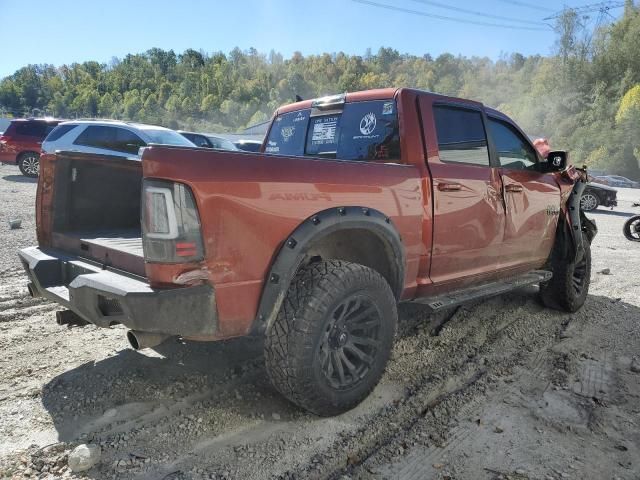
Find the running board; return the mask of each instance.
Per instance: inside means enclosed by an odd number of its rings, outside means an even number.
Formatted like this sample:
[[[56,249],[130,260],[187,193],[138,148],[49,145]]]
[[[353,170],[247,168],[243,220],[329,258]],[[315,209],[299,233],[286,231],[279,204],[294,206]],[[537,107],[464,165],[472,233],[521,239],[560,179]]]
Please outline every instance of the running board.
[[[431,297],[418,298],[410,301],[410,303],[416,303],[428,306],[431,310],[436,311],[453,307],[475,300],[486,298],[503,294],[528,285],[545,282],[551,279],[552,275],[551,271],[536,270],[519,276],[482,285],[467,288],[449,293]]]

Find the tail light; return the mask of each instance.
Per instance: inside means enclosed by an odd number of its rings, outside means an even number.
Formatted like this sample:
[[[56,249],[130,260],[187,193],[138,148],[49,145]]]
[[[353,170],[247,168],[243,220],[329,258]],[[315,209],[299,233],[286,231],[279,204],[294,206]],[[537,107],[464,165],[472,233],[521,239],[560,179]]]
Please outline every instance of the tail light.
[[[142,198],[142,232],[145,261],[157,263],[185,263],[203,260],[204,255],[200,220],[192,192],[189,187],[183,184],[166,181],[144,179],[143,183]]]

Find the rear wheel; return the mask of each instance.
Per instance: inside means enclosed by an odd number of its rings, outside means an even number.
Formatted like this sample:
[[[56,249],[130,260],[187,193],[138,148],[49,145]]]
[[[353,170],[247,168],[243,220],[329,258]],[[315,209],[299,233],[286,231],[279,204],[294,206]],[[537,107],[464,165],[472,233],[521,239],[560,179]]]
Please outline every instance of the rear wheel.
[[[34,178],[38,177],[39,173],[39,154],[32,152],[27,152],[22,154],[21,154],[18,160],[18,166],[22,174],[28,177]]]
[[[595,210],[599,206],[600,202],[598,196],[590,192],[584,192],[581,198],[580,206],[583,211],[587,212]]]
[[[626,221],[623,228],[623,232],[625,236],[628,240],[633,241],[640,242],[640,215],[629,218],[627,221]]]
[[[267,333],[265,344],[265,359],[268,373],[274,386],[293,403],[318,415],[327,416],[339,414],[351,409],[365,399],[380,380],[390,355],[397,324],[397,311],[395,298],[387,282],[379,273],[362,265],[340,261],[317,262],[300,270],[294,279],[276,319]]]
[[[577,261],[573,258],[567,258],[562,256],[560,248],[555,248],[552,257],[552,268],[553,276],[551,280],[540,286],[541,299],[546,306],[571,312],[575,312],[581,308],[585,301],[589,290],[591,270],[591,254],[589,238],[583,232],[584,255]]]

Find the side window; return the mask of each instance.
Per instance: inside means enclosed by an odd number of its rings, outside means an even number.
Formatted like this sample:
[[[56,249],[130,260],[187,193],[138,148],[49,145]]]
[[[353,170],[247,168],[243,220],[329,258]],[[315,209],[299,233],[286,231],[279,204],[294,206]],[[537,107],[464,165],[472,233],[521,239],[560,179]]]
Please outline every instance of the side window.
[[[111,148],[110,146],[114,138],[113,128],[101,126],[92,126],[90,125],[82,132],[74,142],[74,144],[87,146],[97,148]]]
[[[479,111],[459,107],[441,106],[434,106],[433,110],[437,135],[440,160],[444,162],[461,163],[485,166],[490,166],[486,135],[483,124],[482,115]]]
[[[138,135],[128,130],[121,128],[114,128],[115,134],[115,139],[112,145],[111,149],[126,153],[137,154],[140,147],[147,145]]]
[[[60,125],[56,127],[47,135],[46,140],[49,142],[58,140],[60,138],[78,126],[71,124],[69,125]]]
[[[42,138],[46,135],[47,124],[41,121],[30,121],[28,122],[16,122],[16,134],[20,135],[27,136]]]
[[[514,127],[505,122],[491,118],[489,118],[489,129],[496,146],[501,166],[505,168],[514,169],[532,169],[538,162],[537,156],[533,148]]]

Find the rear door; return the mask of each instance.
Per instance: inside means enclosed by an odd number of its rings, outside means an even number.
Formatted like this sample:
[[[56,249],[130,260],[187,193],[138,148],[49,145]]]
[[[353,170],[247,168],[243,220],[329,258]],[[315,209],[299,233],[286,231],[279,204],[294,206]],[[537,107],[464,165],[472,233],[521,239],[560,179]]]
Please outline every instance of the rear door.
[[[474,103],[442,103],[427,96],[420,101],[427,145],[437,142],[436,151],[429,147],[428,164],[433,184],[433,232],[430,277],[434,284],[456,282],[462,285],[473,283],[495,273],[498,264],[504,232],[505,219],[499,172],[490,157],[486,133],[484,115],[481,105]]]
[[[560,188],[551,173],[541,173],[538,169],[539,156],[531,143],[517,127],[505,118],[501,118],[488,114],[488,129],[493,141],[500,166],[499,170],[502,181],[506,215],[506,221],[504,239],[504,247],[499,264],[500,269],[510,268],[524,271],[542,266],[547,258],[552,246],[559,214],[560,198]]]

